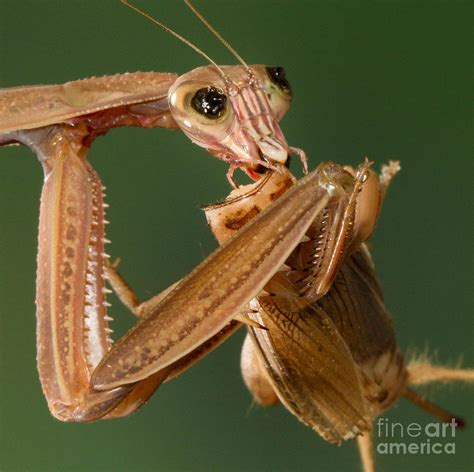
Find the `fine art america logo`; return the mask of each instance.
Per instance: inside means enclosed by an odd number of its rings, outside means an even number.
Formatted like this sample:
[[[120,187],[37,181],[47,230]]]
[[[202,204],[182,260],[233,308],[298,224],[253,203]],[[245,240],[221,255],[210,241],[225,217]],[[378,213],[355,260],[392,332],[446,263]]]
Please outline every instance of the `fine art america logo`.
[[[390,455],[393,454],[410,455],[425,454],[455,454],[456,450],[455,437],[457,428],[462,426],[459,421],[454,418],[448,423],[430,423],[422,424],[413,422],[406,425],[390,421],[386,418],[380,416],[377,420],[377,435],[379,439],[376,449],[378,454]]]

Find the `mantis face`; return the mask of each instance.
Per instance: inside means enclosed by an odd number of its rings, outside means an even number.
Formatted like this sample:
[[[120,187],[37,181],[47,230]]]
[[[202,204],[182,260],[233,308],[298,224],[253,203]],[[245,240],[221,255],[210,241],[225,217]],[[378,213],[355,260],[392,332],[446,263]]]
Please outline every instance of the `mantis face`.
[[[292,97],[292,92],[283,68],[254,65],[247,69],[243,66],[222,66],[223,75],[215,68],[211,66],[197,68],[179,77],[169,90],[169,104],[172,117],[185,134],[196,144],[207,149],[211,154],[236,166],[243,164],[249,166],[251,177],[258,178],[254,173],[260,173],[266,168],[277,168],[286,164],[291,151],[278,123],[288,110]]]

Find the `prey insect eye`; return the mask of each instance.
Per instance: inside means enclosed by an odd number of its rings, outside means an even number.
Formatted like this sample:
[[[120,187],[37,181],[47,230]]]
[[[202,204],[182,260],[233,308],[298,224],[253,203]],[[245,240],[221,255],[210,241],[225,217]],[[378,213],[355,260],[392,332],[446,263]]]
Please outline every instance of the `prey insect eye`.
[[[290,85],[286,77],[286,73],[284,67],[266,67],[267,72],[269,76],[273,83],[277,85],[283,92],[289,95],[292,95],[292,90]]]
[[[221,90],[215,87],[210,86],[205,88],[200,89],[196,92],[191,100],[192,107],[199,113],[211,119],[218,119],[224,112],[226,107],[227,97]]]

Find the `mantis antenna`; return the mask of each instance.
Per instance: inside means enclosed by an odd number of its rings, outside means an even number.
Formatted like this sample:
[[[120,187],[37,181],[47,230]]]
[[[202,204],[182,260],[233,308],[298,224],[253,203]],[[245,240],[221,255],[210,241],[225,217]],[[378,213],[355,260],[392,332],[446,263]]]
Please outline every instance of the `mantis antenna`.
[[[192,4],[191,0],[184,0],[184,2],[188,7],[198,18],[206,27],[231,53],[249,72],[251,70],[247,64],[237,52],[222,36],[210,23],[197,8]]]
[[[194,44],[155,18],[128,2],[128,0],[120,0],[122,4],[128,7],[140,15],[149,20],[182,42],[187,45],[213,65],[217,69],[224,79],[225,81],[230,82],[230,80],[220,66],[214,61],[205,53]]]

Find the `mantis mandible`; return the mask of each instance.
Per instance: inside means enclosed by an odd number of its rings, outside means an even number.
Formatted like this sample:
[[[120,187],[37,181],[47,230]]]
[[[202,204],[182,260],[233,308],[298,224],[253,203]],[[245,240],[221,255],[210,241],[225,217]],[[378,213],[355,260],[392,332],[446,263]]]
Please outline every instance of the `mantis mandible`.
[[[174,123],[166,112],[165,98],[163,94],[150,98],[150,91],[145,89],[142,96],[134,96],[126,106],[120,101],[122,97],[104,102],[105,110],[116,109],[112,114],[103,113],[104,116],[97,115],[88,117],[83,121],[83,115],[93,111],[89,108],[81,109],[80,114],[76,116],[71,116],[69,111],[65,111],[66,115],[60,116],[49,115],[48,110],[46,122],[40,120],[36,121],[31,119],[31,109],[27,109],[28,113],[27,120],[32,126],[32,130],[38,126],[49,126],[46,136],[42,131],[21,131],[18,129],[12,129],[23,125],[16,122],[13,126],[13,128],[6,126],[4,140],[5,144],[11,140],[23,140],[32,143],[36,146],[40,153],[44,149],[37,144],[38,140],[42,140],[47,136],[50,142],[46,144],[46,152],[49,152],[49,146],[59,147],[58,143],[68,140],[74,141],[79,140],[84,145],[84,149],[79,146],[76,153],[82,157],[84,151],[94,138],[107,130],[110,126],[129,125],[174,127],[175,123],[181,120],[182,125],[186,125],[186,118],[183,118],[185,111],[178,106],[172,116]],[[290,150],[280,131],[278,126],[274,121],[271,128],[271,137],[276,139],[276,144],[263,139],[250,141],[246,140],[235,139],[229,143],[225,142],[225,147],[211,147],[212,153],[218,157],[228,160],[231,166],[228,176],[232,183],[232,173],[235,167],[242,167],[252,178],[258,178],[260,173],[265,173],[267,168],[273,170],[277,169],[281,170],[286,156],[284,151]],[[113,403],[117,401],[117,397],[126,398],[115,410],[116,415],[128,413],[132,409],[141,403],[146,397],[143,393],[143,389],[147,389],[152,390],[161,382],[162,378],[171,375],[168,371],[165,376],[165,370],[161,370],[161,376],[147,381],[143,380],[139,388],[135,386],[135,391],[123,386],[120,381],[114,390],[110,390],[104,395],[93,392],[86,398],[86,402],[90,402],[90,410],[82,417],[87,420],[93,419],[94,415],[100,416]],[[251,68],[254,78],[251,78],[244,66],[236,68],[238,69],[232,69],[221,68],[224,75],[219,75],[216,68],[210,68],[206,70],[212,78],[224,79],[225,83],[225,76],[233,82],[239,80],[235,77],[245,75],[251,81],[257,78],[264,82],[275,84],[267,69]],[[150,80],[150,90],[156,91],[163,85],[161,73],[159,78],[155,75],[159,83],[158,87],[153,83],[153,76],[140,76],[132,75],[124,77],[117,77],[117,85],[120,87],[124,81],[125,88],[137,79]],[[223,101],[221,94],[207,88],[206,92],[212,95],[203,95],[207,102],[211,101],[215,103],[215,107],[202,106],[202,101],[196,106],[209,111],[211,115],[216,111],[218,116],[220,112],[219,110]],[[87,167],[88,179],[95,180],[95,186],[88,191],[91,195],[90,202],[88,202],[90,213],[94,214],[94,206],[100,210],[101,205],[100,200],[100,196],[94,195],[94,188],[99,188],[99,184],[93,172]],[[56,186],[61,181],[60,174],[71,172],[72,175],[71,180],[75,178],[76,172],[80,173],[79,166],[74,164],[68,169],[58,164],[59,159],[55,159],[58,166],[52,169],[55,172],[54,177],[49,180],[56,180]],[[103,355],[108,348],[106,334],[102,333],[101,342],[104,345],[96,350],[96,345],[92,346],[92,342],[90,342],[89,350],[93,358],[92,365],[94,365]],[[95,230],[89,229],[89,233],[97,240],[99,245],[92,251],[97,253],[99,260],[95,261],[93,259],[91,266],[100,268],[102,261],[101,258],[102,250],[100,238],[101,229],[99,227],[97,235],[92,232]],[[80,90],[81,85],[90,85],[93,93],[97,93],[100,98],[106,96],[101,89],[101,82],[98,80],[76,84],[79,88],[74,90],[75,85],[69,88],[74,92]],[[314,199],[322,205],[327,205],[334,196],[330,194],[329,189],[325,188],[323,182],[318,181],[314,188],[322,192],[327,191],[327,196],[328,200],[326,202],[324,195],[319,195]],[[283,81],[281,85],[280,93],[275,100],[281,100],[282,105],[279,112],[275,112],[276,120],[280,118],[279,114],[289,104],[288,95],[285,95],[285,89],[288,88]],[[203,135],[202,129],[198,134],[193,135],[194,128],[190,129],[184,127],[183,131],[187,132],[194,141],[202,145],[212,141],[208,134],[204,141],[199,142]],[[182,89],[178,90],[178,85],[175,77],[171,77],[168,84],[163,87],[169,91],[171,86],[176,87],[176,102],[179,106],[179,92],[183,90],[183,94],[186,95],[186,90]],[[61,129],[54,128],[49,120],[60,121],[64,120],[73,128],[72,130],[66,126]],[[216,118],[223,120],[218,123],[223,126],[220,131],[224,134],[228,135],[228,129],[224,125],[229,125],[225,121],[226,116],[221,115]],[[290,246],[298,244],[298,234],[288,233],[286,236],[291,243]],[[242,147],[254,146],[257,152],[253,152],[252,156],[242,154]],[[92,304],[99,306],[102,302],[101,290],[93,290],[98,297],[93,299]],[[15,98],[24,98],[26,102],[32,103],[27,95],[28,90],[22,90],[21,93],[15,94]],[[69,180],[64,185],[65,189],[75,194],[80,193],[81,187],[74,188],[69,185]],[[277,85],[281,77],[281,71],[276,70],[272,73],[276,75]],[[274,211],[279,211],[283,212],[287,201],[285,204],[281,203]],[[105,84],[106,88],[110,88],[114,81],[108,78]],[[219,137],[212,144],[217,146],[223,144]],[[183,82],[184,85],[188,79],[195,80],[197,76],[189,75]],[[51,202],[58,202],[52,197],[44,206],[51,206]],[[209,335],[217,328],[215,327],[209,330],[206,326],[205,330]],[[220,83],[220,87],[216,87],[217,91],[226,89],[224,85]],[[130,90],[120,91],[130,98]],[[247,242],[248,236],[240,236],[242,242]],[[87,92],[83,95],[81,90],[77,95],[85,99]],[[49,192],[54,193],[52,189],[45,189],[45,195]],[[62,220],[61,215],[56,215],[55,220]],[[262,239],[269,241],[262,233],[259,233]],[[45,162],[50,158],[48,153],[48,159],[43,160],[45,166],[51,163]],[[45,240],[49,242],[47,245],[52,246],[48,239],[48,235],[45,235]],[[87,202],[78,204],[81,208],[87,204]],[[55,257],[58,258],[59,250],[55,250]],[[273,262],[273,268],[277,267],[279,263]],[[197,70],[196,73],[201,74],[204,70]],[[89,314],[89,319],[93,318],[95,314]],[[209,77],[204,75],[206,84]],[[129,107],[131,110],[122,109],[121,107]],[[272,160],[270,151],[274,151]],[[293,206],[286,211],[293,211]],[[85,188],[87,183],[81,182]],[[14,116],[19,117],[15,113],[9,116]],[[91,97],[91,101],[94,103],[95,99]],[[40,93],[47,93],[46,89]],[[280,262],[284,257],[280,255]],[[87,282],[82,284],[86,288]],[[34,93],[39,91],[31,90],[30,91]],[[158,300],[155,299],[155,304],[158,304]],[[179,349],[182,353],[186,350]],[[168,102],[173,103],[172,98]],[[66,131],[72,131],[71,135]],[[96,217],[100,220],[100,214]],[[91,222],[91,228],[95,225]],[[145,87],[144,82],[140,85]],[[264,156],[263,161],[260,154]],[[93,132],[89,129],[92,126]],[[58,276],[53,277],[59,280]],[[115,115],[115,111],[120,112]],[[68,199],[70,194],[66,194]],[[260,279],[263,284],[264,279]],[[88,390],[85,395],[89,395]],[[132,408],[128,405],[132,403]],[[156,115],[153,113],[158,110]],[[67,270],[68,266],[63,267]],[[156,102],[151,105],[150,102]],[[271,273],[273,269],[267,272]],[[250,329],[259,329],[255,327]],[[142,388],[141,392],[137,391]],[[126,81],[130,78],[130,82]],[[179,114],[183,111],[183,115]],[[223,328],[220,324],[219,328]],[[48,360],[45,364],[49,364]],[[268,152],[263,152],[263,149]],[[145,314],[148,314],[145,309]],[[64,413],[61,409],[61,414]],[[129,400],[131,397],[133,401]]]

